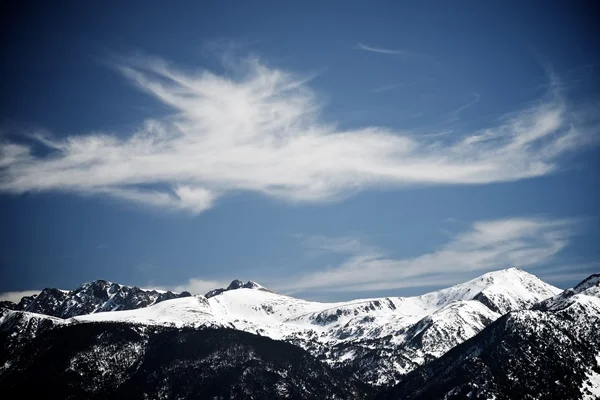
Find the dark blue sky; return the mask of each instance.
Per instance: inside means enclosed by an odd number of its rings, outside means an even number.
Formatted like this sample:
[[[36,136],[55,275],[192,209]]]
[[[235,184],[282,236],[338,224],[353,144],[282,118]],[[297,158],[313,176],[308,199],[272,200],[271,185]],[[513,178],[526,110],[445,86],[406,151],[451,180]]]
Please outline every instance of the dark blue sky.
[[[236,278],[255,281],[305,298],[336,299],[417,293],[470,278],[488,271],[517,265],[563,288],[600,269],[599,184],[600,50],[597,3],[591,2],[449,2],[380,2],[377,6],[363,2],[178,2],[176,6],[160,2],[110,2],[7,3],[1,6],[0,123],[0,292],[35,290],[47,287],[73,288],[85,281],[101,278],[128,284],[200,291]]]

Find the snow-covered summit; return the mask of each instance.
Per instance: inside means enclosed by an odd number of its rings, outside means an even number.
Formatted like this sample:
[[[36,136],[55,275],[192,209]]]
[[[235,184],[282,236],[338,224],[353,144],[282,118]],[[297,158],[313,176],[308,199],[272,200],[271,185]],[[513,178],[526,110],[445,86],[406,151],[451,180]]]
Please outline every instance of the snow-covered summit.
[[[249,281],[244,283],[240,280],[236,279],[231,282],[227,288],[220,288],[214,289],[206,293],[203,297],[209,298],[220,294],[224,292],[233,290],[242,289],[251,289],[268,290],[261,285],[253,281]]]
[[[544,282],[537,277],[517,267],[513,267],[497,271],[490,272],[467,282],[450,287],[439,291],[424,295],[424,297],[435,299],[436,305],[442,306],[456,300],[477,300],[496,312],[503,314],[513,310],[527,308],[540,301],[562,292],[562,290]]]

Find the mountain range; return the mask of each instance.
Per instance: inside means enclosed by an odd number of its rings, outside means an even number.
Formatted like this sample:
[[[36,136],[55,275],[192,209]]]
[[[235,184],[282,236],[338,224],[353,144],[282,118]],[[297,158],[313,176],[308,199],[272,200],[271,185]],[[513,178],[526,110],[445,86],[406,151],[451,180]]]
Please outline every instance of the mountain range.
[[[203,295],[142,289],[103,281],[89,282],[72,291],[45,289],[39,295],[23,298],[18,304],[6,302],[0,304],[0,392],[22,395],[36,387],[35,382],[53,382],[61,388],[55,391],[56,398],[338,398],[425,399],[493,399],[534,398],[591,399],[600,397],[600,276],[594,275],[573,288],[563,291],[516,267],[486,274],[464,283],[416,297],[388,297],[329,303],[305,301],[273,292],[255,282],[233,281],[227,288],[215,289]]]

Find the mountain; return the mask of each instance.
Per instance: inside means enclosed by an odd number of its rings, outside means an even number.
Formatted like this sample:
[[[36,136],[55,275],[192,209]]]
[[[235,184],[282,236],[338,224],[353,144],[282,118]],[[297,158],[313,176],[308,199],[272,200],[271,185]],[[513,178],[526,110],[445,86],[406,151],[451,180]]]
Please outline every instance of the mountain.
[[[600,274],[588,278],[575,287],[536,304],[530,309],[511,312],[491,324],[474,337],[455,347],[443,356],[404,376],[398,385],[381,395],[380,399],[401,399],[406,400],[429,399],[539,399],[600,399]]]
[[[130,310],[108,311],[106,304],[117,291],[114,283],[84,284],[78,294],[48,289],[46,300],[26,299],[29,307],[46,303],[54,313],[69,302],[62,295],[78,298],[76,311],[105,297],[90,287],[103,287],[109,298],[91,312],[64,319],[17,309],[0,308],[0,394],[9,398],[31,398],[40,387],[52,387],[45,398],[287,398],[310,399],[314,398],[399,399],[416,400],[429,399],[593,399],[600,398],[600,274],[592,276],[569,290],[560,290],[519,269],[513,268],[483,275],[473,280],[421,296],[376,298],[336,303],[310,302],[275,293],[255,283],[235,281],[225,289],[161,301],[137,309],[135,301],[127,304]]]
[[[136,309],[145,307],[170,299],[190,296],[189,292],[175,293],[169,291],[147,290],[136,287],[121,285],[103,280],[97,280],[82,285],[73,291],[68,291],[51,288],[44,289],[39,295],[24,297],[16,306],[8,307],[17,310],[48,315],[61,318],[67,318],[75,316],[101,312]]]
[[[77,321],[125,321],[142,324],[195,325],[207,324],[225,326],[290,342],[307,350],[333,367],[353,375],[370,384],[383,385],[394,383],[403,375],[430,360],[439,357],[451,348],[479,332],[486,326],[501,316],[501,312],[522,309],[561,291],[516,267],[487,274],[465,283],[417,297],[392,297],[358,300],[336,303],[322,303],[305,301],[267,291],[261,285],[248,289],[235,281],[225,290],[208,298],[196,296],[197,301],[179,299],[168,303],[169,313],[163,310],[167,305],[151,307],[143,311],[78,316]]]
[[[291,343],[304,349],[334,369],[373,385],[388,385],[396,382],[407,373],[441,356],[455,346],[475,335],[506,312],[529,307],[542,300],[558,294],[560,290],[517,268],[489,273],[468,282],[417,297],[392,297],[358,300],[336,303],[311,302],[275,293],[254,282],[233,281],[227,289],[216,289],[206,294],[178,298],[159,302],[159,294],[115,285],[105,281],[98,281],[83,285],[75,291],[66,293],[50,289],[44,291],[28,305],[27,310],[38,310],[37,305],[41,303],[50,309],[49,315],[75,316],[64,321],[68,324],[108,322],[155,327],[231,328]],[[119,293],[134,293],[135,296],[118,296]],[[105,312],[116,306],[124,310]],[[122,301],[141,298],[145,301]],[[82,310],[93,310],[89,314]],[[45,291],[50,295],[43,297]]]
[[[364,399],[370,394],[368,388],[322,364],[304,350],[287,343],[231,329],[205,329],[158,327],[143,327],[111,323],[63,325],[31,340],[11,361],[14,365],[0,373],[0,392],[4,398],[38,398],[41,394],[46,399],[112,399],[116,398],[139,399],[332,399]]]

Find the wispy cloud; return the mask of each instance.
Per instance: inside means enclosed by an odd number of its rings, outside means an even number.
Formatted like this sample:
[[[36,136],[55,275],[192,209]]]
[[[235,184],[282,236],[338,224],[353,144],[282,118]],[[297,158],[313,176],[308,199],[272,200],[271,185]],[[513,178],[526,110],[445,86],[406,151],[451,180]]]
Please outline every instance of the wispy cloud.
[[[185,283],[180,285],[172,286],[165,287],[165,285],[157,288],[165,290],[170,290],[176,292],[180,292],[187,291],[193,294],[199,294],[203,295],[209,291],[214,289],[221,288],[225,288],[231,283],[226,281],[210,280],[205,280],[197,278],[191,278]]]
[[[222,196],[243,191],[257,192],[271,197],[294,202],[320,202],[336,200],[368,188],[391,186],[481,184],[511,181],[550,174],[560,168],[561,155],[581,147],[588,138],[589,125],[573,119],[575,115],[560,94],[551,92],[533,106],[521,109],[480,131],[453,132],[452,138],[421,135],[374,126],[350,130],[339,129],[321,116],[321,103],[305,77],[265,65],[255,58],[241,60],[229,75],[220,75],[207,71],[183,71],[161,59],[130,59],[118,65],[119,71],[140,89],[171,108],[173,115],[148,120],[136,130],[118,135],[95,132],[58,139],[46,134],[34,135],[37,145],[45,146],[50,154],[42,155],[32,149],[34,145],[21,142],[0,141],[0,192],[19,194],[28,192],[55,191],[105,196],[169,210],[182,210],[196,215],[214,206]]]
[[[475,93],[474,92],[470,94],[474,97],[473,98],[472,100],[462,105],[449,113],[449,116],[454,117],[458,117],[461,112],[472,106],[476,104],[480,101],[480,95],[477,93]]]
[[[382,54],[395,55],[405,55],[410,53],[402,50],[394,49],[390,49],[378,47],[374,47],[366,45],[362,43],[357,43],[356,48],[356,49],[371,52]]]
[[[10,301],[16,303],[18,303],[23,297],[27,296],[36,295],[40,293],[40,290],[29,290],[25,291],[17,291],[0,293],[0,301]]]
[[[357,254],[375,251],[375,248],[362,242],[359,238],[350,236],[340,237],[328,237],[318,235],[320,236],[312,236],[304,240],[304,244],[311,249],[321,250],[341,254]]]
[[[396,89],[397,88],[404,86],[403,84],[390,84],[388,85],[384,85],[371,90],[372,93],[381,93]]]
[[[567,289],[569,284],[573,285],[578,283],[593,274],[597,274],[600,269],[600,262],[594,262],[596,263],[575,264],[563,265],[558,268],[554,268],[549,271],[545,269],[538,274],[539,277],[546,282],[553,284],[563,289]]]
[[[334,244],[331,250],[347,249],[348,258],[337,266],[288,279],[287,283],[279,284],[278,289],[292,293],[307,291],[365,291],[452,284],[460,281],[467,274],[475,272],[479,273],[513,266],[532,267],[548,262],[567,246],[571,237],[576,233],[577,220],[552,220],[540,218],[511,218],[496,220],[475,222],[467,231],[457,234],[447,243],[435,251],[412,258],[400,259],[390,258],[380,251],[361,245],[358,241],[347,238],[330,239],[317,238],[308,244],[317,244],[321,248],[327,248],[330,243]]]

